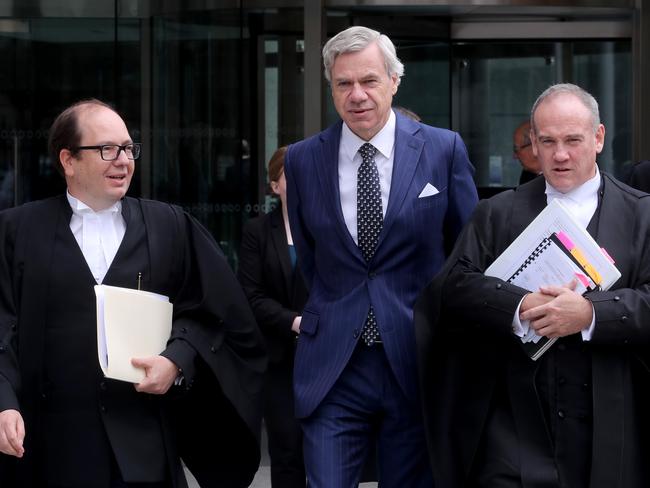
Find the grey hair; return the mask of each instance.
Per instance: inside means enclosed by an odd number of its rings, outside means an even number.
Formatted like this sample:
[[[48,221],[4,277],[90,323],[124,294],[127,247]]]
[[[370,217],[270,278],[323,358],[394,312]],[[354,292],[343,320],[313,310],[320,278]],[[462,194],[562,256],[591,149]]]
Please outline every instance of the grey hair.
[[[377,31],[361,26],[353,26],[339,33],[328,41],[323,48],[322,52],[325,78],[331,83],[331,70],[337,56],[342,54],[361,51],[373,43],[377,44],[383,56],[386,70],[388,76],[397,75],[397,84],[398,86],[404,73],[404,66],[397,56],[395,47],[389,37]]]
[[[534,116],[537,109],[541,103],[550,98],[560,94],[570,94],[576,96],[591,113],[592,125],[595,133],[598,129],[600,123],[599,108],[598,103],[592,95],[577,85],[567,83],[553,85],[548,88],[538,97],[533,106],[531,112],[531,125],[532,129],[536,134],[536,129],[534,121]]]

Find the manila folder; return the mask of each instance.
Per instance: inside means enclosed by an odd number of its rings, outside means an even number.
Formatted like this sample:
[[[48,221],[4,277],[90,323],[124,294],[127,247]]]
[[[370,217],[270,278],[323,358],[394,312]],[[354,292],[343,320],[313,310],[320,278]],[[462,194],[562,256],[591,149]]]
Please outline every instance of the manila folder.
[[[154,356],[160,354],[165,348],[171,332],[173,306],[167,297],[146,291],[103,285],[95,285],[97,308],[97,328],[98,354],[100,366],[106,377],[139,384],[145,377],[145,370],[131,366],[131,358],[136,357]]]

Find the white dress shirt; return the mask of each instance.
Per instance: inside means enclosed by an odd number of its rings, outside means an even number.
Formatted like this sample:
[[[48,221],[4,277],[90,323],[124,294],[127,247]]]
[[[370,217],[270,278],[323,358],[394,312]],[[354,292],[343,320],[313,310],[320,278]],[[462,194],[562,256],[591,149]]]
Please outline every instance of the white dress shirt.
[[[339,149],[338,169],[340,200],[345,223],[354,241],[358,245],[357,236],[357,173],[362,162],[362,158],[358,151],[363,144],[368,142],[378,149],[375,158],[379,176],[383,214],[385,218],[389,197],[394,159],[394,150],[396,119],[392,109],[388,120],[382,129],[369,141],[365,141],[352,132],[344,122],[343,124]]]
[[[581,185],[566,193],[563,193],[557,190],[546,181],[546,188],[545,192],[547,199],[547,204],[549,204],[554,200],[560,200],[581,227],[586,229],[598,206],[598,192],[600,185],[600,173],[596,165],[596,175]],[[520,321],[519,315],[522,298],[515,312],[512,325],[513,331],[517,336],[522,337],[528,332],[530,325],[529,321]],[[592,304],[592,320],[589,328],[581,331],[581,334],[584,341],[589,341],[592,337],[595,326],[595,312]]]
[[[71,195],[67,191],[67,197],[73,212],[70,222],[70,228],[97,283],[101,284],[115,256],[125,234],[126,225],[121,214],[122,205],[120,200],[109,208],[96,212],[82,202]]]

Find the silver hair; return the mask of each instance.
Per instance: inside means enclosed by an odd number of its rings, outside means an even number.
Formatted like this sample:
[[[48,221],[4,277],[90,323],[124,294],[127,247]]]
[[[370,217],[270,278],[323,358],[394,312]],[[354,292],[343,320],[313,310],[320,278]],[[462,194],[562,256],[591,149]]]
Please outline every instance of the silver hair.
[[[567,83],[553,85],[548,88],[538,97],[533,106],[531,112],[531,118],[530,120],[532,129],[536,134],[536,129],[534,119],[535,112],[541,103],[550,98],[560,94],[570,94],[576,96],[591,113],[592,125],[595,133],[598,129],[600,123],[599,108],[598,103],[592,95],[577,85]]]
[[[383,56],[386,71],[389,76],[397,74],[397,84],[398,86],[404,73],[404,66],[397,56],[395,47],[391,40],[385,35],[377,31],[361,26],[353,26],[339,33],[328,41],[323,48],[322,52],[324,67],[324,75],[328,82],[331,82],[331,70],[337,56],[342,54],[361,51],[373,43],[377,44]]]

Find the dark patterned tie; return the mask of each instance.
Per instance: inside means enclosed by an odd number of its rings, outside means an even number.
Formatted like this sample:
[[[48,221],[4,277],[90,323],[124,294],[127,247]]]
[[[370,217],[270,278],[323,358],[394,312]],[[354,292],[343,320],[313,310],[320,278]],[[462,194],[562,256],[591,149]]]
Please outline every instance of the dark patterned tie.
[[[366,143],[358,150],[362,157],[362,163],[358,169],[357,190],[357,235],[358,245],[366,262],[370,261],[374,255],[383,223],[382,203],[378,170],[374,159],[377,149],[370,143]],[[362,339],[368,346],[379,340],[379,332],[373,308],[371,305],[362,333]]]

